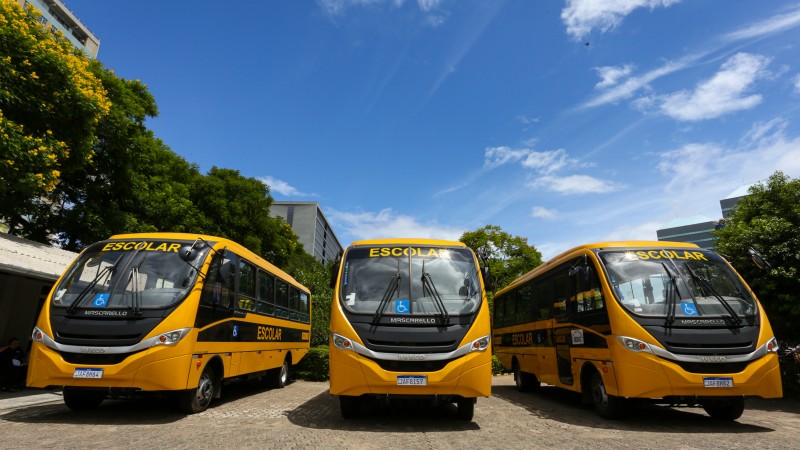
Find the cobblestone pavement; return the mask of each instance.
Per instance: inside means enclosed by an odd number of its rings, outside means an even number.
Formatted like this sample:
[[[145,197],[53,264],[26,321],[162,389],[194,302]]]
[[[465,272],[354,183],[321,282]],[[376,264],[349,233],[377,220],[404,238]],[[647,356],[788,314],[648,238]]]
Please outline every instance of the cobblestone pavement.
[[[337,399],[328,396],[327,383],[295,382],[282,389],[270,389],[251,383],[225,386],[222,400],[217,401],[204,413],[188,416],[178,412],[168,399],[107,400],[97,411],[71,412],[61,402],[0,409],[1,448],[184,448],[459,448],[659,448],[663,449],[800,448],[800,401],[748,400],[748,408],[739,422],[721,422],[710,419],[701,409],[638,406],[627,419],[615,421],[601,419],[575,395],[547,387],[536,393],[518,393],[510,376],[494,377],[493,397],[478,399],[473,422],[458,421],[455,407],[366,407],[363,418],[346,421],[340,417]]]

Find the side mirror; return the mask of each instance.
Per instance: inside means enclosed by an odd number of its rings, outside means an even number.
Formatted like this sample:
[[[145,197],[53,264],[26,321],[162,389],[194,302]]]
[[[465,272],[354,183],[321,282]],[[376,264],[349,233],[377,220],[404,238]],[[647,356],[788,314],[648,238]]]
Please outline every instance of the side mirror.
[[[186,262],[191,262],[196,258],[198,253],[194,246],[184,245],[179,250],[179,254],[181,258]]]
[[[751,247],[748,251],[754,264],[760,269],[764,270],[765,269],[769,269],[771,266],[758,251]]]
[[[332,289],[334,288],[337,280],[339,270],[341,265],[342,254],[341,252],[337,255],[336,262],[331,266],[330,273],[330,277],[329,284]]]
[[[490,270],[488,266],[483,266],[485,267],[481,267],[481,275],[483,279],[484,286],[487,291],[493,291],[494,289],[493,277],[492,276]]]

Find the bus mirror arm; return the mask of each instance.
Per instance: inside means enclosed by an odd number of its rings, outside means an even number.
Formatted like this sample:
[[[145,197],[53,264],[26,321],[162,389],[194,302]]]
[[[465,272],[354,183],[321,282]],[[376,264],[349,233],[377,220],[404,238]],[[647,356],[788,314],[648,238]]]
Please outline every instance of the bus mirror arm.
[[[483,279],[485,289],[488,291],[494,291],[493,279],[490,270],[488,266],[482,266],[481,269],[481,275]]]

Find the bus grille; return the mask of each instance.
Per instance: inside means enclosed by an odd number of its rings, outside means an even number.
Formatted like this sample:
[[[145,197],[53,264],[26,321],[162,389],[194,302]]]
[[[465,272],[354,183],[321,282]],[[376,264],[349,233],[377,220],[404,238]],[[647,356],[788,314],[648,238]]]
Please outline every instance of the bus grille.
[[[62,352],[61,355],[66,362],[71,364],[88,365],[111,365],[120,363],[130,356],[135,353],[109,354],[90,354],[76,353]]]
[[[452,360],[430,361],[396,361],[373,359],[383,370],[394,372],[433,372],[441,370]]]
[[[368,339],[368,343],[372,345],[378,346],[399,347],[449,347],[455,345],[456,341],[442,341],[438,342],[426,341],[421,342],[393,341],[386,341],[382,340]]]
[[[688,372],[700,374],[729,374],[742,372],[750,362],[713,363],[686,362],[678,361],[672,361]]]

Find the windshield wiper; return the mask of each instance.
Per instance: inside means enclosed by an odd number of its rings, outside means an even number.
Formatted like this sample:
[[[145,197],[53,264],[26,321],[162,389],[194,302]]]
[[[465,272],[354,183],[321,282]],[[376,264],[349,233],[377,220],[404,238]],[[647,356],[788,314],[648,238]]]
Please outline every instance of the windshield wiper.
[[[449,322],[449,316],[440,295],[437,290],[429,273],[425,272],[424,266],[425,264],[423,260],[422,275],[421,279],[423,286],[423,295],[432,297],[434,299],[434,303],[439,311],[444,324],[447,325]]]
[[[666,315],[665,328],[671,327],[675,320],[677,300],[678,293],[677,288],[677,277],[671,272],[666,263],[661,263],[664,268],[668,278],[669,278],[670,282],[666,287],[665,297],[666,305]]]
[[[741,324],[741,319],[735,311],[713,287],[708,280],[703,277],[701,277],[694,272],[687,263],[685,266],[690,275],[695,282],[699,282],[706,291],[711,294],[714,299],[721,303],[735,323],[737,325]]]
[[[399,290],[399,286],[401,278],[401,275],[399,269],[399,261],[398,264],[398,271],[394,274],[390,280],[386,290],[373,317],[372,321],[373,325],[377,325],[380,321],[383,315],[383,311],[388,303],[391,299],[392,295]]]
[[[100,271],[93,280],[90,281],[87,285],[69,305],[67,308],[66,313],[70,315],[74,314],[79,304],[101,279],[106,276],[113,272],[117,262],[119,261],[119,257],[114,265],[107,266]]]
[[[136,315],[141,315],[141,295],[139,289],[139,267],[141,266],[141,262],[139,265],[132,268],[129,276],[129,280],[132,284],[131,288],[132,300],[132,312]],[[142,261],[144,261],[144,257]]]

